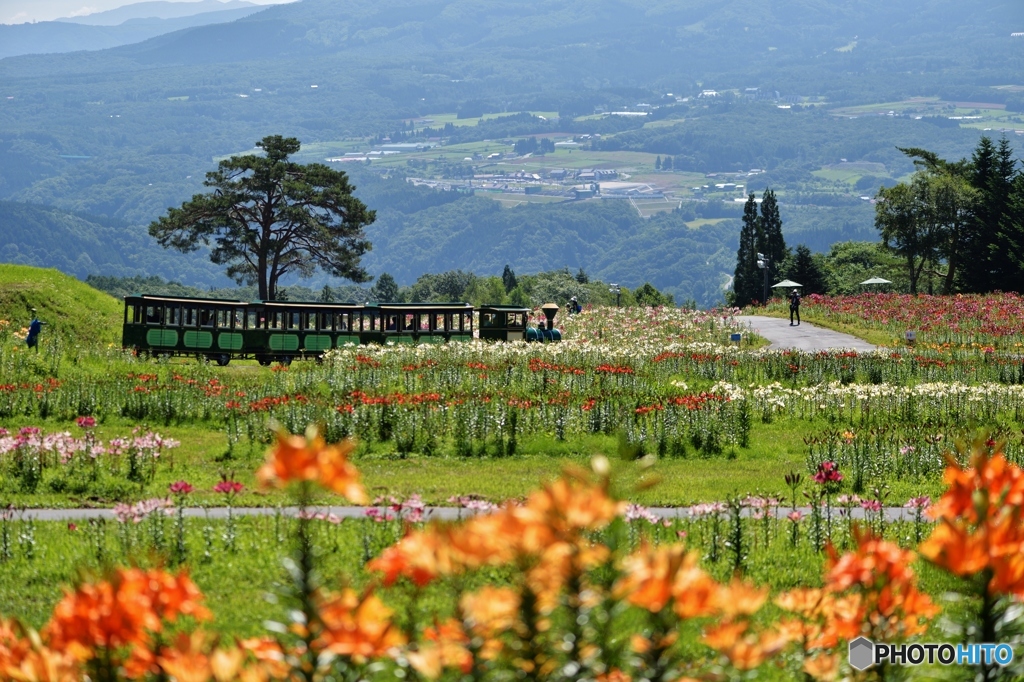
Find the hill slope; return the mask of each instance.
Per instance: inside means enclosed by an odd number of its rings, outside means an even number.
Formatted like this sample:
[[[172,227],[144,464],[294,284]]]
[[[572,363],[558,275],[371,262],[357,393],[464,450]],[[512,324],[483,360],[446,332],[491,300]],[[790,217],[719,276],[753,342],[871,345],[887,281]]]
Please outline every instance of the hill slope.
[[[120,328],[123,318],[122,304],[114,298],[56,270],[0,263],[0,319],[8,320],[15,331],[28,325],[32,318],[31,308],[37,308],[40,321],[46,322],[42,338],[44,345],[48,335],[56,335],[65,342],[80,345],[117,343],[120,339]]]

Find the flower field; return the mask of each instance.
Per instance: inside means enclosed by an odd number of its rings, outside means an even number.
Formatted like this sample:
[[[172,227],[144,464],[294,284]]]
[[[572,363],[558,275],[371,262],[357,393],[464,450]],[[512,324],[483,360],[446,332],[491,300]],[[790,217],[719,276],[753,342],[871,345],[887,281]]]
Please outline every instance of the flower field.
[[[802,299],[801,312],[807,321],[885,332],[895,342],[900,343],[906,331],[917,331],[917,347],[948,349],[1005,350],[1020,353],[1024,345],[1024,298],[1011,292],[998,294],[941,296],[898,294],[864,294],[849,296],[808,295]],[[769,308],[780,316],[788,316],[788,304],[777,300]]]
[[[853,674],[839,653],[856,634],[892,641],[959,641],[951,624],[1004,639],[1014,632],[1024,494],[1024,368],[1005,296],[917,304],[852,297],[834,312],[883,331],[913,323],[920,342],[869,353],[768,351],[733,312],[598,308],[562,320],[563,343],[355,347],[333,351],[323,360],[267,369],[244,361],[222,368],[191,360],[144,361],[115,349],[59,345],[29,354],[11,332],[0,329],[0,583],[0,627],[0,679],[184,680],[533,679],[613,680],[838,679]],[[110,507],[113,518],[56,522],[34,520],[27,507]],[[926,321],[959,311],[988,317],[958,336]],[[463,507],[462,522],[425,521],[425,502]],[[364,519],[334,517],[328,505],[368,504]],[[1020,670],[992,665],[977,669],[983,679],[1012,679]],[[666,514],[642,505],[685,506]],[[807,297],[807,312],[827,305]],[[886,306],[907,314],[887,319]]]

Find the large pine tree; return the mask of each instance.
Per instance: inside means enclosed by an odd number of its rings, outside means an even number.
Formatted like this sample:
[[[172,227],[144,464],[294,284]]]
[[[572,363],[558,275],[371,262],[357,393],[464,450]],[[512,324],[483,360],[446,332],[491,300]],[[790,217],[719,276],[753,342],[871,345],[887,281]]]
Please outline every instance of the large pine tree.
[[[763,276],[757,265],[758,239],[760,218],[758,215],[755,195],[751,192],[744,208],[736,268],[734,273],[733,290],[734,295],[733,300],[734,305],[741,307],[747,306],[756,300],[761,300]]]

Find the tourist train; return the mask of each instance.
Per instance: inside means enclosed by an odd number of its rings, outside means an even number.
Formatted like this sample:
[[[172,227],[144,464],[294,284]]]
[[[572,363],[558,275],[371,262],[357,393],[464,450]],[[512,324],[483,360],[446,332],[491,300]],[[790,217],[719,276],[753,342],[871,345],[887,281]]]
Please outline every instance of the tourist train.
[[[486,305],[475,307],[468,303],[367,303],[363,305],[318,302],[262,301],[255,302],[156,295],[131,295],[125,297],[122,346],[137,353],[163,356],[188,355],[204,357],[225,367],[231,359],[254,358],[263,366],[276,362],[287,365],[295,358],[319,358],[328,350],[353,345],[443,343],[478,339],[498,341],[561,341],[560,331],[554,328],[554,318],[559,308],[553,304],[543,305],[546,320],[535,327],[529,324],[530,308],[506,305]]]

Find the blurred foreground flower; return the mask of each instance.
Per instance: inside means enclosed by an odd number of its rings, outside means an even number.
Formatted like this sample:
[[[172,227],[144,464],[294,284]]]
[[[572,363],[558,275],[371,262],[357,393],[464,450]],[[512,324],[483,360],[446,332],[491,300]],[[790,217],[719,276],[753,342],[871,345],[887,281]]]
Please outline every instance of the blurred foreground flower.
[[[309,427],[305,436],[291,435],[282,430],[277,433],[277,445],[269,451],[266,463],[257,471],[257,478],[264,487],[283,487],[293,481],[316,483],[329,490],[342,495],[352,502],[358,504],[367,504],[368,498],[359,480],[360,476],[358,470],[347,458],[356,447],[351,440],[329,446],[313,427]]]

